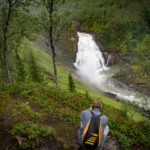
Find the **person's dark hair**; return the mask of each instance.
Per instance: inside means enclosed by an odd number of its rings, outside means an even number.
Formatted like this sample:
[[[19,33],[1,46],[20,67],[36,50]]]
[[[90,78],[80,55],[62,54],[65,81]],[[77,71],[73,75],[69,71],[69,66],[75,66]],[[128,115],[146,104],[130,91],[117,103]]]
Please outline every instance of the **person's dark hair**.
[[[102,105],[99,101],[95,100],[92,104],[92,109],[97,108],[101,109],[102,107]]]

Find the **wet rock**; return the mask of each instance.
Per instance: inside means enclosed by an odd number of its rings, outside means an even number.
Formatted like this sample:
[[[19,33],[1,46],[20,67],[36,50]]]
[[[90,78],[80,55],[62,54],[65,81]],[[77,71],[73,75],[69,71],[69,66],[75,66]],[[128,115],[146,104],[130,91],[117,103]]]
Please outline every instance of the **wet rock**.
[[[107,92],[103,93],[107,96],[112,98],[116,98],[116,94],[111,93]]]
[[[109,55],[109,53],[107,52],[103,52],[103,55],[105,59],[107,59]]]
[[[106,142],[102,150],[120,150],[120,147],[117,141],[114,137],[108,137]]]
[[[21,146],[23,140],[25,140],[25,138],[18,136],[16,136],[16,138],[18,142],[19,145]]]
[[[120,64],[121,60],[120,56],[116,53],[110,52],[108,52],[107,50],[103,52],[103,55],[105,59],[105,62],[108,63],[109,67],[110,66],[117,64]]]
[[[110,58],[109,65],[111,66],[117,64],[118,64],[122,61],[121,60],[118,54],[114,53],[111,54],[111,60]]]
[[[129,84],[129,87],[135,90],[136,91],[137,91],[144,94],[148,96],[150,96],[150,89],[148,89],[147,86],[146,88],[144,83],[136,83],[134,84]]]
[[[71,37],[70,40],[72,41],[76,41],[76,38],[75,37]]]

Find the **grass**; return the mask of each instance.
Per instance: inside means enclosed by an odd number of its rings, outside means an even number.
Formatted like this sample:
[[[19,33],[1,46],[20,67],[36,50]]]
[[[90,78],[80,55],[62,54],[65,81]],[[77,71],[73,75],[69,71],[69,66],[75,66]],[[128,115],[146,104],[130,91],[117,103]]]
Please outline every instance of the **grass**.
[[[7,85],[1,85],[0,89],[4,94],[0,92],[0,96],[2,95],[2,102],[5,102],[5,98],[13,102],[14,107],[11,106],[9,112],[11,112],[9,115],[15,114],[15,117],[10,117],[16,122],[13,126],[13,135],[24,135],[27,131],[27,137],[32,137],[34,139],[38,138],[42,138],[47,132],[38,132],[43,130],[43,125],[41,129],[41,124],[44,125],[51,125],[47,122],[52,123],[53,119],[48,116],[53,115],[57,116],[62,124],[65,122],[72,124],[72,130],[77,130],[77,125],[79,125],[79,115],[81,111],[89,107],[91,103],[91,99],[87,99],[86,95],[76,92],[71,93],[68,91],[48,85],[40,83],[19,83],[21,84]],[[146,146],[150,146],[149,140],[150,138],[149,130],[147,130],[150,125],[149,121],[144,121],[140,120],[140,122],[136,122],[132,119],[126,116],[126,110],[125,113],[106,104],[103,104],[104,108],[102,109],[103,113],[107,115],[109,119],[110,133],[112,136],[116,137],[123,150],[127,150],[131,149],[132,145],[137,143]],[[35,143],[32,144],[32,138],[25,142],[27,145],[24,146],[34,146]],[[10,104],[7,102],[3,104],[3,107],[6,111]],[[75,132],[69,137],[74,136]],[[21,121],[21,126],[19,125]]]
[[[21,46],[21,56],[25,58],[25,61],[28,61],[28,58],[31,52],[32,52],[38,64],[43,72],[47,72],[49,75],[53,75],[53,72],[52,59],[49,52],[44,49],[41,48],[35,43],[26,39],[24,39]],[[77,78],[74,76],[73,75],[76,88],[77,92],[85,94],[86,92],[87,91],[88,91],[90,96],[96,99],[100,99],[106,106],[111,106],[116,109],[121,110],[124,104],[124,103],[117,101],[114,99],[106,96],[89,87],[88,87]],[[58,74],[58,82],[59,88],[66,90],[68,90],[68,78],[69,72],[64,69],[64,67],[59,64],[59,60],[57,64]],[[134,110],[134,107],[133,110],[132,109],[131,114],[135,114],[133,116],[133,120],[138,121],[147,120],[146,118],[139,113]],[[45,81],[51,86],[55,86],[53,80],[47,80],[49,81]]]
[[[48,145],[53,145],[56,147],[58,147],[63,150],[69,150],[70,146],[66,140],[59,136],[54,128],[50,128],[48,124],[44,121],[48,119],[45,114],[44,109],[40,109],[37,104],[36,106],[38,107],[33,106],[33,102],[31,103],[30,99],[25,99],[27,98],[23,96],[23,93],[27,96],[28,91],[37,90],[36,88],[32,89],[29,89],[34,87],[28,84],[27,84],[21,85],[4,85],[5,88],[0,88],[0,115],[3,119],[0,123],[0,128],[4,128],[4,134],[2,130],[0,137],[0,141],[2,138],[7,138],[7,143],[3,141],[2,143],[0,142],[0,147],[7,146],[4,144],[8,144],[8,140],[11,136],[10,140],[15,139],[13,147],[16,143],[18,140],[19,147],[22,149],[34,149],[34,148],[39,146],[44,143]],[[22,91],[22,95],[20,94]]]

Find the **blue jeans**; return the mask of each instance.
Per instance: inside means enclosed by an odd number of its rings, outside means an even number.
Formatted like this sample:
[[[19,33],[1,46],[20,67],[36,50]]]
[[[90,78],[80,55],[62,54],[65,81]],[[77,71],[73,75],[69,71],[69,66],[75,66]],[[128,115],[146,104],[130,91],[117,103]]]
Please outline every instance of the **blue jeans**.
[[[77,132],[77,137],[80,144],[82,144],[82,136],[83,128],[79,128]]]

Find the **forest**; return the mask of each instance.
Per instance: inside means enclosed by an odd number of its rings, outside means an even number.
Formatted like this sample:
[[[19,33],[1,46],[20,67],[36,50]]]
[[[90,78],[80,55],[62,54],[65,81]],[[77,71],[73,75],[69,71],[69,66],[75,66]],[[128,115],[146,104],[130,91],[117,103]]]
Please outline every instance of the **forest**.
[[[146,150],[150,149],[150,107],[146,108],[150,103],[150,0],[82,0],[0,0],[0,98],[0,150],[64,150],[62,149],[74,150],[78,149],[79,145],[77,141],[76,133],[80,125],[80,112],[90,107],[92,102],[96,99],[100,100],[103,106],[102,112],[108,116],[108,123],[110,130],[108,139],[105,144],[103,150]],[[79,47],[80,41],[79,33],[85,33],[91,35],[100,49],[106,63],[104,67],[110,68],[109,71],[102,71],[110,76],[111,80],[115,81],[114,89],[119,87],[119,93],[122,87],[127,87],[131,93],[135,91],[139,94],[134,97],[143,98],[138,105],[129,100],[128,102],[122,97],[117,97],[116,93],[99,89],[93,84],[82,79],[87,77],[79,75],[80,68],[77,68],[77,56],[79,56],[79,51],[81,47]],[[106,81],[105,88],[110,88]],[[126,95],[130,97],[128,90]]]

